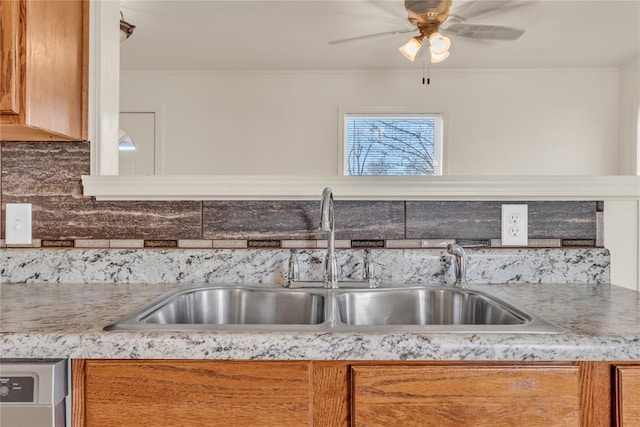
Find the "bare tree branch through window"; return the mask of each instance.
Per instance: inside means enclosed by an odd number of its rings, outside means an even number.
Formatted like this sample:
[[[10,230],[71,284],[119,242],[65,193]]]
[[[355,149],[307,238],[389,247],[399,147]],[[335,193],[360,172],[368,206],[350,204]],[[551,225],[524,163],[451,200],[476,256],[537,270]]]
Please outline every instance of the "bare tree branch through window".
[[[347,171],[349,175],[396,175],[400,176],[417,175],[437,175],[441,174],[438,156],[440,151],[440,116],[429,115],[429,117],[381,117],[347,116],[346,120],[347,158]]]

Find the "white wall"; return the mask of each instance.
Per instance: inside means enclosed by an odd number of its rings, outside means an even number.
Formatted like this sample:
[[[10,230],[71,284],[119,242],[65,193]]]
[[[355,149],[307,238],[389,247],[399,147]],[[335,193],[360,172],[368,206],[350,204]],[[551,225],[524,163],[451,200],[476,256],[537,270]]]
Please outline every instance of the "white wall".
[[[567,174],[610,175],[618,173],[619,84],[617,70],[481,70],[452,71],[431,72],[431,85],[422,85],[420,72],[291,72],[233,73],[123,72],[121,79],[121,111],[164,111],[162,130],[165,143],[161,157],[165,159],[164,174],[289,174],[328,175],[338,172],[338,110],[357,112],[358,107],[401,107],[423,112],[442,112],[445,116],[445,173],[450,175],[483,174]]]
[[[640,292],[640,200],[617,200],[615,201],[605,201],[604,214],[604,246],[611,252],[611,282],[617,285],[632,289]]]
[[[635,290],[640,291],[640,200],[620,200],[605,202],[604,229],[604,243],[611,253],[611,282]],[[619,173],[626,175],[640,175],[640,55],[622,65],[620,69],[619,90],[619,124],[620,133],[619,156]]]
[[[640,151],[638,135],[640,124],[640,56],[637,57],[623,64],[620,69],[620,97],[619,104],[620,136],[619,169],[621,174],[628,175],[640,175]]]
[[[119,113],[119,127],[126,130],[127,134],[131,137],[135,144],[136,148],[134,151],[119,151],[119,175],[154,175],[155,171],[155,131],[156,113],[144,112],[146,113]]]

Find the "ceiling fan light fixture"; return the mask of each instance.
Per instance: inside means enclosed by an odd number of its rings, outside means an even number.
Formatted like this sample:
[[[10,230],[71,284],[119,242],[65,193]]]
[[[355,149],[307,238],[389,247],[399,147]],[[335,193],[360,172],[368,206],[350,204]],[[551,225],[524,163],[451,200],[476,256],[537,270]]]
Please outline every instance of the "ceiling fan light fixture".
[[[451,42],[449,38],[445,36],[438,32],[434,32],[428,37],[430,48],[431,53],[438,55],[448,51],[451,45]]]
[[[435,53],[431,50],[431,63],[438,63],[443,61],[449,57],[449,51],[446,51],[442,53]]]
[[[423,37],[421,34],[420,36],[412,37],[406,44],[399,48],[400,52],[410,61],[414,61],[416,56],[420,49],[422,45],[422,41]]]

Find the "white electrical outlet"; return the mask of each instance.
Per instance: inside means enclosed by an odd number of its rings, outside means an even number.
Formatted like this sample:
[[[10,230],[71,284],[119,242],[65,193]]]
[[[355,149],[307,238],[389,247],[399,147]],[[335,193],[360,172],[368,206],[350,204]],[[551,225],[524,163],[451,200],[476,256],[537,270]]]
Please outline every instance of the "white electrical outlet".
[[[502,218],[501,237],[503,246],[526,246],[528,243],[528,206],[525,204],[512,204],[510,205],[502,205]]]
[[[18,204],[6,203],[5,230],[5,238],[6,244],[32,244],[32,206],[30,203],[24,204]]]

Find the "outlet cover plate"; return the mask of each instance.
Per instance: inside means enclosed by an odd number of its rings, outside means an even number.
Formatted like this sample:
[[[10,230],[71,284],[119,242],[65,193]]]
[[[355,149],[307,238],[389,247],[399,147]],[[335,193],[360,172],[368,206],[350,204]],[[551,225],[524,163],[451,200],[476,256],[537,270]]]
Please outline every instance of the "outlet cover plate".
[[[5,242],[7,245],[18,244],[32,244],[32,205],[29,203],[7,203],[5,207],[6,216],[5,217]]]
[[[528,205],[524,204],[506,204],[502,206],[501,241],[502,246],[527,246],[528,242]]]

